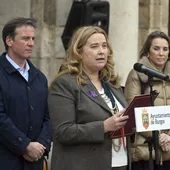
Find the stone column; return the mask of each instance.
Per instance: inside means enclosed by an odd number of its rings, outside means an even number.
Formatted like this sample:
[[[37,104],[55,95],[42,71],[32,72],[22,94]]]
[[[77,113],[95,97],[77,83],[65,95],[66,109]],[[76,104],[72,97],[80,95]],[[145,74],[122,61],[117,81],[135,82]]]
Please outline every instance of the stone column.
[[[121,77],[122,78],[121,85],[124,86],[127,76],[129,72],[133,67],[134,63],[137,62],[138,56],[138,7],[139,3],[138,0],[116,0],[112,1],[108,1],[110,2],[110,17],[109,36],[110,42],[112,46],[114,54],[114,60],[116,64],[116,71]]]
[[[58,71],[65,55],[65,51],[62,42],[61,37],[67,18],[69,12],[71,7],[72,1],[68,0],[31,0],[31,16],[37,20],[38,21],[38,25],[36,37],[36,44],[35,53],[33,57],[32,58],[32,62],[47,76],[49,84],[51,83]]]
[[[169,9],[169,0],[140,0],[139,3],[139,50],[141,49],[149,33],[154,31],[156,30],[160,30],[166,33],[168,33],[168,27]]]

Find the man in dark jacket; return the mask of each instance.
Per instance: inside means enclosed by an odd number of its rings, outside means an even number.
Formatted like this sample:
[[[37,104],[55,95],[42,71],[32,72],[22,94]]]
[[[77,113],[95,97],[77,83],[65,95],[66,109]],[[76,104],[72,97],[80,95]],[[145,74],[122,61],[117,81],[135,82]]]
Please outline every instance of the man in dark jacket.
[[[3,28],[2,35],[6,50],[7,51],[0,56],[0,167],[1,170],[43,170],[43,157],[48,154],[51,144],[51,130],[47,105],[48,87],[46,78],[43,73],[38,70],[29,60],[32,55],[32,51],[34,46],[34,40],[36,25],[34,20],[29,18],[17,18],[8,22]]]

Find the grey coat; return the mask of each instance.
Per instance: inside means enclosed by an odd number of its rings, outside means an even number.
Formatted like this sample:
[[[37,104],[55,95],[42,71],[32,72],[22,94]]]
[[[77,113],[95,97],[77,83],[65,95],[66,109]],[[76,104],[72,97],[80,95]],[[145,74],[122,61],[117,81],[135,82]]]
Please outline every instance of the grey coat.
[[[78,86],[74,77],[70,75],[66,74],[61,76],[53,82],[49,95],[48,101],[50,114],[53,128],[53,149],[51,165],[51,170],[111,170],[111,154],[112,142],[113,141],[109,140],[108,134],[104,134],[104,128],[103,121],[112,115],[111,111],[94,86],[90,82],[86,85],[82,86]],[[116,97],[123,107],[128,106],[120,89],[112,88],[112,92]],[[90,92],[94,92],[97,95],[91,95]]]

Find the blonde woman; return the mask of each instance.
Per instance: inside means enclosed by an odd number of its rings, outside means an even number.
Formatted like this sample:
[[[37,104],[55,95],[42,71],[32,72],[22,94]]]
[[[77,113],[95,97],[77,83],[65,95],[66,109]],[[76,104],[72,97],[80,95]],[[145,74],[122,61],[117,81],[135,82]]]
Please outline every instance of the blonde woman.
[[[122,116],[127,105],[119,84],[118,77],[114,72],[114,65],[113,61],[112,50],[107,39],[106,33],[99,27],[88,26],[80,28],[76,31],[72,38],[68,49],[65,63],[62,66],[60,72],[52,83],[50,89],[49,97],[48,101],[50,114],[53,128],[53,140],[54,144],[53,149],[51,166],[51,170],[127,170],[128,161],[127,150],[123,146],[122,139],[118,139],[112,140],[109,138],[110,132],[118,130],[124,126],[128,120],[128,116]]]

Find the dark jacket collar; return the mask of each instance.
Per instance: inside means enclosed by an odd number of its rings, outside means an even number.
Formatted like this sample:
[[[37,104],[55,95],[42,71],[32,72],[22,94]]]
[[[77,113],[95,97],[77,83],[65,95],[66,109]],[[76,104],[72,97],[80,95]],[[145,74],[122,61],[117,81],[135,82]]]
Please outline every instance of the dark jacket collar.
[[[6,57],[6,53],[3,53],[0,57],[0,65],[3,69],[4,67],[4,69],[7,73],[11,74],[15,72],[17,72],[17,68],[16,70],[6,58],[5,55]],[[27,61],[30,67],[29,74],[29,81],[30,81],[37,75],[38,71],[37,67],[36,69],[35,67],[28,59]]]

